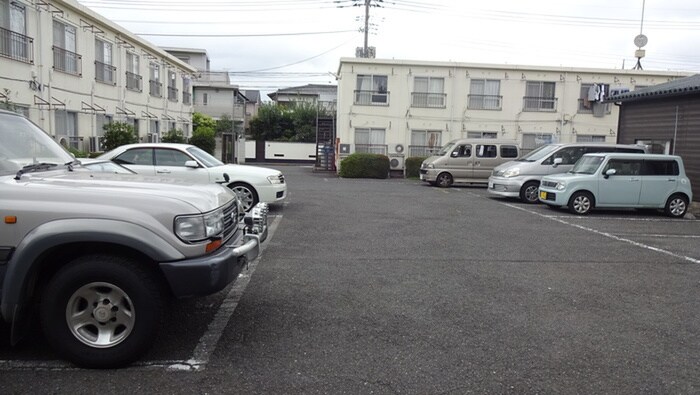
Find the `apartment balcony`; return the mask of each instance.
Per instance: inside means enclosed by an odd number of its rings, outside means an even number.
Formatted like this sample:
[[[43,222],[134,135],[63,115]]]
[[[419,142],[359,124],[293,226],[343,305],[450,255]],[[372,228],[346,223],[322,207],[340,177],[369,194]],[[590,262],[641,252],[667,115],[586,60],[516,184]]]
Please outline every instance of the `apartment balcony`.
[[[408,157],[427,157],[432,156],[437,154],[441,148],[441,147],[432,146],[410,145],[408,147]]]
[[[446,94],[442,93],[413,92],[411,95],[411,106],[419,108],[445,108],[446,98]]]
[[[177,102],[178,100],[178,89],[174,88],[175,87],[168,86],[167,88],[168,100],[170,101]]]
[[[27,63],[34,64],[33,55],[33,38],[2,28],[0,28],[0,56],[1,56]]]
[[[389,106],[389,92],[382,91],[360,90],[354,90],[354,104],[358,105],[379,106]]]
[[[468,108],[475,110],[502,110],[502,96],[496,95],[480,95],[468,94]]]
[[[355,152],[360,153],[366,153],[379,154],[386,155],[388,151],[387,145],[377,144],[355,144]]]
[[[54,62],[54,70],[78,76],[82,76],[82,55],[52,45],[52,47]]]
[[[530,112],[557,112],[557,98],[548,97],[544,97],[525,96],[523,99],[523,111]]]
[[[97,61],[95,61],[95,77],[96,81],[112,85],[116,85],[116,81],[115,77],[116,73],[116,67],[108,64]]]
[[[153,80],[149,80],[149,94],[154,97],[162,97],[162,83]]]
[[[129,90],[138,92],[142,92],[142,76],[127,71],[126,74],[126,88]]]

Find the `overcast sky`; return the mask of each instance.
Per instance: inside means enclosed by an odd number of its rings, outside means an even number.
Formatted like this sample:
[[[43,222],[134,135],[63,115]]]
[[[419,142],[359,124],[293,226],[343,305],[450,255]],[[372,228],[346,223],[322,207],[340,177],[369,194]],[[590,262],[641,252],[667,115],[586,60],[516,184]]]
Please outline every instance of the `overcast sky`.
[[[700,72],[700,0],[504,0],[371,0],[370,23],[369,45],[376,47],[376,58],[506,64],[606,68],[632,68],[636,63],[634,38],[642,32],[647,37],[646,56],[640,61],[644,70],[672,70]],[[334,84],[340,57],[355,57],[355,48],[363,45],[364,7],[353,6],[366,0],[225,0],[79,0],[86,6],[156,45],[205,49],[210,57],[212,70],[232,72],[232,82],[244,89],[259,89],[267,93],[278,88],[303,85],[310,83]]]

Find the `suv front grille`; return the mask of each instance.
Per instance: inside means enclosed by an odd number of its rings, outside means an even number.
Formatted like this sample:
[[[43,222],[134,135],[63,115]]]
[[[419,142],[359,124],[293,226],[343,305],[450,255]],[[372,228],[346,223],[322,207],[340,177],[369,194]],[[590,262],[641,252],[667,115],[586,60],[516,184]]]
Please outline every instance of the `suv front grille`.
[[[556,187],[557,183],[558,182],[546,181],[542,181],[541,183],[543,187],[554,188]]]
[[[238,223],[238,199],[236,198],[231,201],[224,209],[224,231],[222,236],[224,241],[229,239],[236,232]]]

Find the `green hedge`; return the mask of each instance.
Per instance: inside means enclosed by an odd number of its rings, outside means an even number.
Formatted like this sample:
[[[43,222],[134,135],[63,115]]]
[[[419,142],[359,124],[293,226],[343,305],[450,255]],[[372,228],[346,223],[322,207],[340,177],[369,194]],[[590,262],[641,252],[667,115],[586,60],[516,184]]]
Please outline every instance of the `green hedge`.
[[[422,163],[427,157],[410,157],[405,160],[406,178],[419,178],[419,173],[420,167]]]
[[[386,155],[363,153],[353,153],[341,161],[339,175],[345,178],[373,178],[384,179],[388,177],[390,165],[389,159]]]

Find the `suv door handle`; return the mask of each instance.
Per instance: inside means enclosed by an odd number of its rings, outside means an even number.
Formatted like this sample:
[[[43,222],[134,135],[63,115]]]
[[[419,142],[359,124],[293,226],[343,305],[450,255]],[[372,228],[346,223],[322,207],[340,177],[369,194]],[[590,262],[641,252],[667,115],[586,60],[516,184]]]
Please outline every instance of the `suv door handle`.
[[[168,170],[166,169],[164,170],[157,170],[156,173],[161,174],[168,174],[172,173]]]

